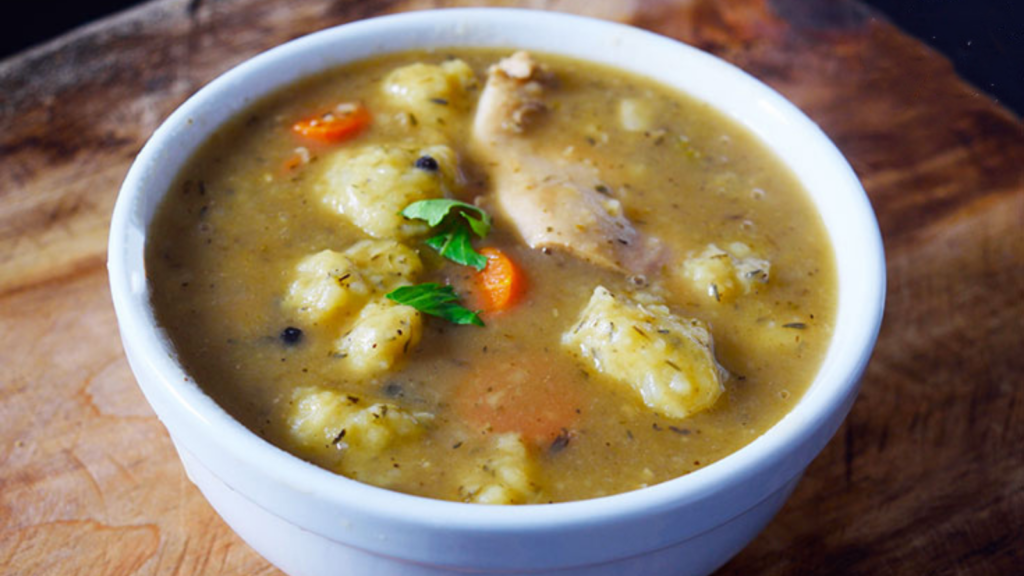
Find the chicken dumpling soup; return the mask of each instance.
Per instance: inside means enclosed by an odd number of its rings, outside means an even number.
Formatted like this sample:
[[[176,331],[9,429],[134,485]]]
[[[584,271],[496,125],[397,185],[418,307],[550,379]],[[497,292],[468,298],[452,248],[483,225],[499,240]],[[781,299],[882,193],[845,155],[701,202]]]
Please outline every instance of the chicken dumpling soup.
[[[385,55],[313,77],[260,101],[216,133],[192,158],[157,212],[145,254],[153,305],[187,372],[226,410],[261,437],[319,466],[365,483],[437,499],[494,504],[546,503],[593,498],[653,485],[708,465],[753,441],[787,413],[812,381],[827,349],[835,317],[837,284],[833,253],[820,218],[794,176],[753,136],[709,105],[635,75],[570,58],[511,51],[455,49]]]

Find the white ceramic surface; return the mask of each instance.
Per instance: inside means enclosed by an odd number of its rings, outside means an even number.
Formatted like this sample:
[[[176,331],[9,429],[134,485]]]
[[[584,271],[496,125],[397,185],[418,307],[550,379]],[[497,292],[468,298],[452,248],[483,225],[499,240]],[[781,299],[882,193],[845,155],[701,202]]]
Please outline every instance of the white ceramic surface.
[[[618,24],[567,15],[516,10],[468,9],[418,12],[358,22],[301,38],[251,59],[218,78],[182,105],[154,134],[133,165],[120,192],[112,221],[108,260],[112,294],[127,356],[142,390],[171,435],[188,472],[215,509],[260,553],[294,576],[349,574],[443,574],[452,571],[561,574],[709,574],[755,536],[785,501],[806,466],[828,442],[851,407],[880,325],[884,299],[884,258],[879,231],[871,207],[852,169],[818,127],[778,94],[735,67],[678,42]],[[264,442],[231,418],[190,380],[176,360],[172,347],[153,320],[143,258],[147,227],[161,198],[189,156],[217,127],[260,97],[307,75],[374,54],[410,49],[452,46],[516,47],[569,55],[609,64],[657,79],[712,104],[759,136],[794,171],[813,198],[831,235],[839,268],[839,306],[834,339],[818,377],[792,413],[747,447],[712,465],[675,480],[630,493],[581,502],[517,507],[478,506],[419,498],[360,484],[308,464]]]

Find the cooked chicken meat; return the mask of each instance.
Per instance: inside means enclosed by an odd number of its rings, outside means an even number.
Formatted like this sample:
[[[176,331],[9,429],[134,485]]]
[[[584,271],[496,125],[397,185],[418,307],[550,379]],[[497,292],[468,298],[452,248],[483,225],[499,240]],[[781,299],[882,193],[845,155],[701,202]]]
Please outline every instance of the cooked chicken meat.
[[[655,241],[643,237],[624,214],[622,205],[592,166],[553,159],[536,149],[536,145],[523,137],[549,111],[544,97],[553,87],[553,77],[525,52],[517,52],[490,68],[486,85],[480,99],[474,122],[473,137],[477,152],[488,165],[493,180],[496,205],[532,249],[557,248],[599,266],[629,272],[645,272],[657,259],[658,249]]]

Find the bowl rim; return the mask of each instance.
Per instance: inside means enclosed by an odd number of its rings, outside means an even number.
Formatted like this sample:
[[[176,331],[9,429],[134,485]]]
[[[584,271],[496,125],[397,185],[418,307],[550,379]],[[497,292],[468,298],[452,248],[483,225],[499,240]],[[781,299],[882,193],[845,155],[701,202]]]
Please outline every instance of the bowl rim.
[[[540,525],[557,530],[643,515],[655,508],[698,501],[765,473],[770,464],[809,440],[834,414],[849,407],[879,331],[885,299],[885,262],[880,232],[869,201],[851,167],[817,125],[775,91],[733,65],[680,42],[622,24],[575,15],[510,8],[459,8],[395,14],[346,24],[304,36],[253,57],[214,79],[174,111],[152,135],[129,170],[116,202],[110,229],[108,265],[112,296],[126,349],[130,346],[160,380],[139,385],[160,387],[175,401],[172,409],[215,442],[279,483],[332,504],[391,521],[422,526],[444,525],[450,529],[516,532],[534,529]],[[240,424],[194,384],[177,361],[140,290],[148,294],[144,262],[144,238],[128,238],[139,233],[140,203],[147,190],[162,199],[172,182],[164,182],[162,191],[152,192],[160,182],[152,182],[153,167],[178,140],[183,127],[192,123],[202,107],[229,92],[232,85],[278,61],[321,46],[340,34],[381,34],[400,24],[428,27],[441,25],[452,16],[468,20],[498,18],[513,25],[549,23],[603,30],[610,34],[634,37],[685,54],[686,58],[718,69],[755,93],[761,101],[807,136],[834,170],[839,187],[849,192],[848,216],[858,228],[866,260],[859,292],[843,293],[841,279],[835,330],[827,357],[808,390],[789,414],[743,448],[690,474],[643,489],[587,500],[542,505],[484,506],[413,496],[357,482],[314,466],[274,446]],[[840,326],[844,301],[857,309],[851,327]],[[820,382],[829,362],[834,383],[824,387]],[[843,327],[846,351],[833,357]],[[832,229],[828,229],[834,251],[838,250]],[[275,90],[295,82],[277,82]],[[749,131],[757,131],[733,117]]]

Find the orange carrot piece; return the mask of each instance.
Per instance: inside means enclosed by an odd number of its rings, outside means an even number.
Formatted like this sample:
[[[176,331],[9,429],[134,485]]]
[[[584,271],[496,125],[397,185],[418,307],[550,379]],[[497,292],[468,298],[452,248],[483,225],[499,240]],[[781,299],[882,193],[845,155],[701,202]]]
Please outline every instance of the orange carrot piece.
[[[336,144],[356,136],[370,124],[371,116],[368,110],[360,104],[343,104],[333,110],[321,115],[298,121],[291,127],[294,132],[306,138],[325,144]]]
[[[480,305],[485,312],[502,312],[514,306],[522,296],[525,289],[525,277],[521,270],[507,255],[497,248],[487,247],[479,249],[479,253],[487,258],[488,262],[485,268],[476,274],[476,291],[480,301]]]
[[[474,371],[456,388],[454,405],[457,413],[470,426],[498,433],[515,432],[521,434],[526,441],[539,445],[550,444],[573,429],[583,413],[586,394],[573,367],[565,363],[551,362],[543,358],[535,358],[530,361],[518,355],[505,361],[489,357],[486,366]]]

